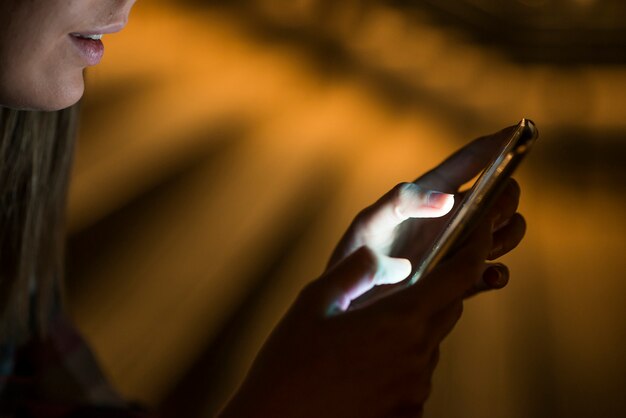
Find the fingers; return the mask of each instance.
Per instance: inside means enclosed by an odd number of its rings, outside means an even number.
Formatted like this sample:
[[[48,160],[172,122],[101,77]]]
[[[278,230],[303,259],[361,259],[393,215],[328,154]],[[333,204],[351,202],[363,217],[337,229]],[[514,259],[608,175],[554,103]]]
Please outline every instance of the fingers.
[[[358,220],[360,228],[368,235],[374,235],[390,231],[401,223],[410,218],[426,218],[439,217],[448,213],[454,204],[454,195],[425,189],[413,183],[400,183],[387,193],[373,205],[362,212]]]
[[[516,213],[510,218],[506,224],[496,231],[493,235],[493,243],[492,248],[487,258],[489,260],[493,260],[498,258],[517,247],[524,237],[526,229],[526,223],[522,215]]]
[[[508,284],[510,275],[508,268],[504,264],[498,263],[486,264],[485,269],[480,280],[464,295],[464,300],[483,292],[501,289],[505,287]]]
[[[403,280],[410,274],[412,267],[409,260],[389,257],[377,254],[367,247],[362,247],[335,266],[319,279],[308,286],[305,292],[313,295],[312,302],[316,311],[324,315],[330,315],[348,310],[351,302],[370,290],[376,285],[385,284],[394,284]]]
[[[504,189],[492,206],[489,211],[489,217],[491,220],[493,227],[493,232],[505,225],[515,213],[519,205],[521,190],[519,184],[513,179],[508,179]]]
[[[382,254],[377,254],[378,260],[378,269],[376,272],[374,283],[376,286],[383,285],[390,285],[399,283],[408,277],[412,270],[411,262],[407,259],[390,257]]]
[[[427,315],[431,315],[438,312],[444,307],[448,306],[454,302],[462,299],[466,293],[473,289],[474,285],[479,282],[484,270],[484,262],[491,248],[491,234],[487,224],[481,224],[472,234],[466,242],[464,246],[451,257],[438,266],[429,274],[423,277],[416,283],[404,291],[386,298],[393,303],[402,303],[409,307],[417,307]]]
[[[377,261],[373,252],[366,247],[362,247],[336,265],[319,279],[313,282],[306,287],[303,293],[311,304],[316,313],[326,316],[337,312],[346,310],[351,300],[366,292],[374,286],[375,273],[377,268]]]
[[[482,137],[475,140],[459,150],[439,165],[416,180],[417,184],[423,187],[434,190],[440,190],[449,193],[453,193],[458,190],[461,186],[473,178],[495,157],[503,143],[508,139],[515,129],[515,126],[511,126],[494,134]]]
[[[500,289],[506,286],[508,283],[510,275],[508,268],[504,264],[500,263],[487,265],[482,277],[482,282],[490,289]]]
[[[523,216],[515,212],[519,206],[520,194],[521,192],[518,183],[513,179],[509,179],[507,185],[494,204],[490,209],[488,218],[492,225],[493,241],[492,248],[487,258],[489,260],[493,260],[505,254],[515,248],[521,241],[525,233],[526,226]]]
[[[379,250],[392,244],[395,228],[403,222],[410,218],[426,218],[439,217],[448,213],[454,205],[454,195],[425,189],[413,183],[400,183],[382,197],[375,203],[362,211],[356,218],[342,239],[329,260],[328,267],[331,267],[361,245],[366,245]]]

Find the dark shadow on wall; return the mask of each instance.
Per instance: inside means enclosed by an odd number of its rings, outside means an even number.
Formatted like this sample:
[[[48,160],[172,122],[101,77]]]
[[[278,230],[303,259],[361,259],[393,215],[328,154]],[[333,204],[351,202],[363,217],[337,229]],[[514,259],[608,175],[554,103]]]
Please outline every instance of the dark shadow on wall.
[[[176,384],[160,405],[160,410],[164,417],[197,416],[214,416],[238,383],[232,376],[232,366],[241,361],[233,351],[233,347],[241,345],[247,333],[246,328],[255,322],[254,313],[265,304],[263,296],[275,286],[274,280],[284,266],[292,257],[294,252],[316,226],[316,220],[324,211],[326,206],[339,191],[340,175],[327,170],[323,176],[317,175],[302,184],[301,193],[284,212],[282,229],[278,230],[271,241],[266,243],[270,248],[263,265],[259,266],[250,280],[245,295],[233,309],[230,315],[215,338],[206,342],[201,354],[180,380]]]

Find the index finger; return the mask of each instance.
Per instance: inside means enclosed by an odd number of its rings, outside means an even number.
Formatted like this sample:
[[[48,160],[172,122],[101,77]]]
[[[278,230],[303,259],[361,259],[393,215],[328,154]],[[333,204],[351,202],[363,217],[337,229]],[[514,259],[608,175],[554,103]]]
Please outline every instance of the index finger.
[[[422,187],[433,190],[437,190],[448,193],[454,193],[464,184],[469,181],[482,171],[497,154],[503,145],[514,131],[517,126],[510,126],[496,133],[478,138],[454,153],[440,164],[417,179],[415,183]]]

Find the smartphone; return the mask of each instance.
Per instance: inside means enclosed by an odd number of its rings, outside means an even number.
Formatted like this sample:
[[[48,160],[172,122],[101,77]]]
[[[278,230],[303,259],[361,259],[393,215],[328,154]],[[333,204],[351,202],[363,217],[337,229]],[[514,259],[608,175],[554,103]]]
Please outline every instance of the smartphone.
[[[458,248],[481,220],[493,202],[502,191],[507,182],[516,168],[528,153],[538,136],[538,132],[533,122],[525,118],[520,121],[499,153],[482,173],[464,197],[453,213],[449,221],[430,249],[419,264],[417,270],[407,281],[407,285],[413,284],[430,272],[444,259]]]

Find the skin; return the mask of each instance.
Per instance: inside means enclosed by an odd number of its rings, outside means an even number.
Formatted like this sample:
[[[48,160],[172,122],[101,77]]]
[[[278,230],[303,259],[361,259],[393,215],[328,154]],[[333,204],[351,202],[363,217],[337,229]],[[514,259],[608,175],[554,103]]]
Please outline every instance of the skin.
[[[87,66],[70,37],[70,33],[99,33],[120,30],[126,24],[130,10],[136,0],[0,0],[0,105],[20,109],[59,110],[73,105],[82,97],[84,90],[83,71]]]
[[[505,265],[486,263],[514,249],[524,237],[525,225],[523,217],[516,212],[520,194],[519,186],[512,180],[464,247],[413,286],[373,299],[355,309],[348,309],[351,301],[377,285],[387,289],[406,277],[434,239],[447,217],[432,219],[450,208],[432,208],[428,198],[429,190],[455,191],[487,164],[511,130],[505,130],[496,134],[478,139],[414,182],[400,184],[358,215],[338,245],[324,274],[302,291],[292,307],[274,331],[257,357],[246,380],[222,413],[222,417],[420,417],[431,389],[431,381],[439,356],[439,346],[461,317],[464,299],[483,291],[502,288],[508,283],[509,273]]]
[[[439,355],[439,345],[461,317],[464,299],[480,292],[504,287],[510,277],[505,265],[486,263],[512,250],[522,240],[525,230],[524,218],[517,212],[520,193],[519,185],[511,180],[497,202],[462,248],[410,288],[399,288],[396,284],[407,277],[433,241],[446,219],[454,201],[459,202],[458,188],[485,167],[510,132],[510,129],[478,139],[456,153],[437,167],[411,183],[401,183],[359,214],[337,246],[323,275],[305,288],[263,347],[242,386],[222,412],[224,417],[421,417]],[[83,94],[85,62],[72,43],[71,33],[100,33],[114,29],[119,31],[125,24],[135,0],[0,0],[0,105],[24,109],[58,110],[76,103]],[[355,307],[354,300],[370,290],[373,297]]]

